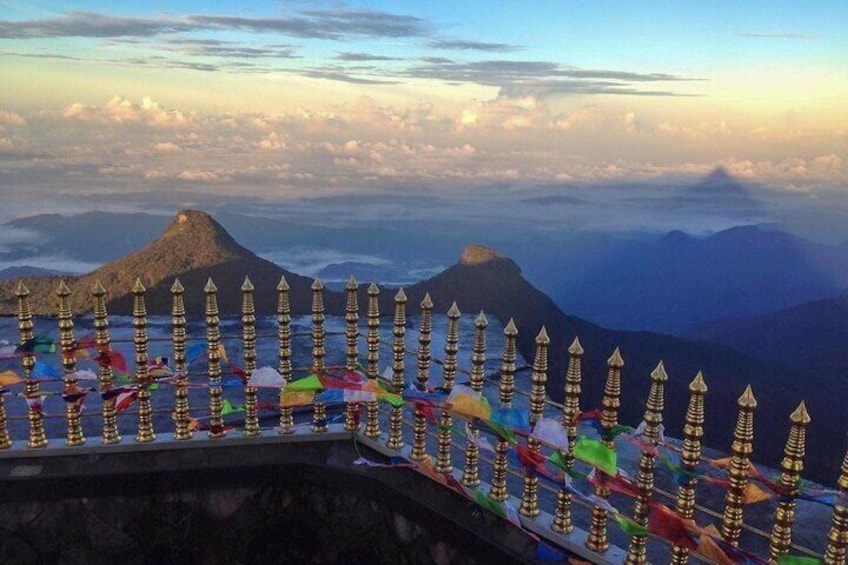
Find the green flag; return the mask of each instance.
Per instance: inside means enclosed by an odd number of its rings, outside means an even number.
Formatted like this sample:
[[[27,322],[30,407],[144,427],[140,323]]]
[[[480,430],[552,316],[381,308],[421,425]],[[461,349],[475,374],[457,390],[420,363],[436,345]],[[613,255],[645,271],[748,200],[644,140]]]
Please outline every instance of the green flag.
[[[491,421],[487,423],[496,433],[499,437],[499,439],[504,439],[510,443],[517,443],[517,438],[514,431],[499,424]]]
[[[378,393],[377,399],[388,403],[395,407],[400,407],[404,406],[405,402],[403,398],[399,395],[392,393]]]
[[[313,374],[303,378],[292,382],[285,387],[285,392],[312,391],[320,391],[324,388],[317,374]]]
[[[804,557],[792,555],[781,555],[777,557],[776,561],[778,565],[819,565],[823,562],[819,559],[810,557]]]
[[[244,406],[234,407],[229,399],[224,399],[222,408],[221,415],[224,416],[239,412],[244,412],[245,410]]]
[[[599,441],[590,439],[581,435],[573,449],[575,458],[590,464],[600,469],[607,474],[611,476],[616,476],[616,452]]]
[[[505,511],[501,502],[495,501],[489,498],[483,491],[478,489],[475,493],[475,501],[481,506],[487,510],[499,516],[504,517],[505,515]]]
[[[549,457],[549,461],[558,468],[562,470],[572,478],[584,479],[588,478],[588,474],[581,473],[568,466],[565,459],[560,451],[553,451]]]
[[[636,523],[619,514],[613,514],[612,517],[616,521],[623,532],[629,536],[647,536],[648,532],[647,528]]]

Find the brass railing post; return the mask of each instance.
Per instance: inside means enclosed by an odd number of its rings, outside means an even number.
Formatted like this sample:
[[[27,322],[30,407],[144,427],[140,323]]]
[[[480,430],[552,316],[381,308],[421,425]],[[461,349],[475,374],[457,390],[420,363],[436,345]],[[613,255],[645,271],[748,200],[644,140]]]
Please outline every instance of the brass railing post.
[[[379,370],[379,328],[380,324],[379,315],[379,305],[378,301],[379,289],[376,284],[372,282],[368,289],[367,323],[368,327],[367,338],[367,376],[375,386],[378,386]],[[365,436],[372,438],[381,436],[379,417],[379,407],[377,401],[368,401],[366,405],[366,417]]]
[[[156,439],[152,419],[151,394],[149,388],[152,382],[149,376],[148,363],[149,358],[148,353],[147,316],[144,294],[146,290],[138,277],[132,290],[134,296],[133,317],[134,336],[133,340],[135,347],[135,379],[138,390],[138,430],[135,438],[137,442],[150,442]]]
[[[683,468],[688,471],[693,471],[699,466],[701,455],[701,440],[703,436],[704,412],[704,398],[708,389],[704,381],[702,373],[698,372],[693,380],[689,385],[690,396],[686,414],[683,432],[684,437],[681,458]],[[683,518],[689,520],[693,519],[694,515],[696,486],[698,481],[696,476],[691,476],[686,483],[681,485],[678,490],[676,500],[676,511]],[[685,565],[689,559],[689,547],[674,545],[672,549],[671,564],[676,565]]]
[[[658,443],[660,429],[663,419],[665,385],[668,380],[668,376],[661,360],[651,375],[652,381],[646,405],[646,411],[644,417],[644,429],[642,433],[645,440],[654,446]],[[636,485],[638,492],[634,507],[634,522],[647,528],[650,510],[650,501],[654,484],[654,475],[656,463],[653,453],[643,449],[638,463],[639,469],[636,480]],[[631,535],[626,563],[630,565],[641,565],[646,563],[646,535]]]
[[[729,473],[729,486],[726,496],[726,503],[721,526],[722,537],[729,543],[733,545],[738,545],[743,522],[744,492],[748,481],[750,465],[750,458],[753,451],[752,443],[754,431],[753,424],[754,411],[758,405],[749,385],[738,400],[739,411],[734,432],[734,438],[731,449],[732,455]]]
[[[219,313],[216,294],[217,288],[210,276],[204,288],[206,299],[205,309],[206,325],[208,369],[210,404],[210,412],[208,438],[220,438],[226,436],[226,431],[223,424],[223,393],[221,385],[220,346]]]
[[[392,348],[393,352],[392,373],[392,385],[397,392],[401,394],[404,384],[406,315],[405,306],[407,299],[402,287],[400,288],[394,298],[395,302],[395,308],[393,324],[393,337]],[[403,417],[402,406],[391,406],[387,448],[398,450],[404,446],[402,434],[402,425]]]
[[[846,561],[846,548],[848,548],[848,451],[843,460],[837,485],[840,495],[837,499],[833,509],[831,527],[828,534],[828,545],[825,551],[823,562],[827,565],[844,565]]]
[[[621,383],[621,370],[625,364],[618,348],[616,348],[608,361],[608,373],[605,384],[600,423],[605,432],[610,432],[618,423],[618,414],[620,407]],[[590,531],[585,546],[592,551],[603,552],[609,548],[609,543],[607,535],[608,510],[596,504],[592,508]],[[602,471],[596,469],[596,475],[598,482],[594,489],[594,495],[606,499],[610,492],[609,487],[605,484],[606,476]],[[614,449],[614,441],[610,438],[602,438],[603,443],[609,448]]]
[[[443,364],[443,381],[441,389],[448,396],[453,388],[457,372],[457,359],[459,335],[458,325],[461,314],[455,301],[447,312],[448,322],[445,347],[445,356]],[[437,453],[436,470],[441,473],[451,473],[453,469],[451,461],[451,446],[453,419],[451,413],[447,410],[442,410],[439,417],[438,449]]]
[[[95,338],[98,354],[100,360],[98,374],[99,387],[101,392],[106,392],[114,389],[113,371],[108,362],[111,351],[111,341],[106,303],[106,291],[98,279],[92,289]],[[102,444],[112,444],[120,442],[121,438],[118,431],[115,398],[102,399]]]
[[[248,276],[246,276],[241,287],[242,295],[241,319],[242,325],[243,358],[244,384],[245,382],[244,395],[245,418],[243,435],[247,437],[255,437],[260,435],[260,430],[257,405],[257,388],[248,384],[256,365],[256,349],[255,308],[253,295],[254,287]]]
[[[184,289],[177,277],[170,289],[172,296],[172,338],[175,384],[175,427],[174,440],[186,440],[191,439],[193,435],[190,424],[191,419],[188,401],[188,370],[186,356],[186,343],[187,339],[186,330],[185,306],[183,296]]]
[[[278,371],[286,383],[291,383],[293,374],[291,340],[291,310],[289,298],[289,286],[284,276],[282,275],[277,287],[278,295],[277,313],[279,358]],[[295,431],[292,406],[282,406],[285,395],[284,388],[280,388],[280,434],[294,433]]]
[[[421,317],[419,329],[416,378],[418,386],[421,390],[426,390],[428,386],[431,362],[431,353],[430,349],[432,325],[431,313],[433,306],[429,293],[426,293],[420,305],[421,309]],[[426,459],[426,431],[427,427],[426,416],[417,406],[414,412],[413,429],[413,442],[409,459],[420,461]]]
[[[545,385],[547,380],[549,338],[544,325],[536,338],[536,349],[531,376],[531,385],[529,407],[529,415],[531,430],[533,430],[537,422],[543,418],[544,412],[546,393]],[[534,517],[541,513],[538,505],[538,478],[531,469],[525,469],[522,499],[519,510],[522,515]],[[540,452],[541,445],[537,439],[531,436],[527,440],[527,446],[530,451]]]
[[[476,392],[482,394],[485,377],[486,345],[486,329],[488,325],[488,321],[482,309],[475,321],[475,335],[473,346],[471,362],[472,366],[470,378],[470,388]],[[479,448],[472,438],[467,438],[465,453],[465,461],[461,483],[469,487],[476,487],[480,484],[479,471]],[[467,427],[474,438],[479,438],[480,433],[473,421]]]
[[[769,548],[770,559],[775,560],[780,556],[787,553],[791,544],[792,528],[795,518],[796,497],[799,490],[799,483],[804,464],[806,437],[806,429],[811,420],[803,400],[790,416],[790,431],[785,447],[784,456],[781,462],[781,471],[780,484],[788,490],[790,499],[779,501],[774,515],[775,522],[771,534]]]
[[[577,423],[580,413],[579,399],[581,391],[582,369],[582,357],[584,350],[576,336],[569,349],[569,362],[566,374],[562,420],[562,424],[568,436],[569,444],[568,451],[561,451],[560,454],[568,468],[572,470],[574,463],[573,446],[576,441],[578,433]],[[572,494],[561,486],[557,493],[557,504],[553,521],[551,527],[555,532],[566,533],[573,531],[573,523],[571,511],[572,503]]]
[[[511,318],[504,330],[505,341],[502,355],[501,372],[499,386],[499,398],[501,407],[511,407],[514,391],[514,375],[516,368],[516,337],[518,332],[514,322]],[[496,446],[496,452],[493,467],[492,481],[488,495],[491,500],[503,501],[508,499],[508,494],[506,478],[507,472],[507,463],[506,454],[509,448],[509,442],[504,438],[499,437]]]
[[[358,284],[352,274],[346,286],[345,326],[346,346],[346,369],[350,371],[357,370],[359,361],[358,339],[359,335],[358,322]],[[347,402],[345,410],[345,430],[355,432],[360,429],[359,412],[359,406],[357,402]]]
[[[324,345],[325,337],[324,322],[325,318],[323,298],[323,292],[324,288],[320,280],[315,278],[311,287],[312,293],[312,348],[313,368],[316,374],[320,375],[326,371]],[[313,401],[313,422],[311,428],[313,432],[319,433],[328,431],[326,404],[322,401]]]
[[[75,342],[73,332],[73,323],[69,300],[70,290],[62,280],[56,292],[59,299],[59,308],[58,323],[62,358],[64,387],[63,394],[74,395],[79,393],[78,380],[68,376],[76,373]],[[81,425],[81,419],[80,408],[82,400],[66,402],[67,432],[66,446],[77,446],[85,443],[85,437]]]
[[[20,338],[22,344],[33,338],[33,318],[28,298],[30,293],[22,280],[16,286],[15,294],[18,299],[18,315]],[[28,444],[30,448],[37,448],[46,447],[48,443],[44,428],[44,417],[41,409],[28,403],[27,415],[29,427],[29,437]],[[36,360],[34,351],[23,351],[22,356],[22,364],[25,382],[25,396],[27,400],[40,399],[41,395],[40,381],[30,378],[31,372]]]

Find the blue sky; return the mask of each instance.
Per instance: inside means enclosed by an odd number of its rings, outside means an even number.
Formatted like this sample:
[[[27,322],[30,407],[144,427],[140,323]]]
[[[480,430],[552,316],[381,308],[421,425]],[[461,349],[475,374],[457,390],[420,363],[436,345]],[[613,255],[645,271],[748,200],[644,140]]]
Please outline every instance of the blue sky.
[[[367,190],[468,190],[485,185],[539,186],[703,176],[720,164],[733,175],[785,191],[810,193],[844,191],[848,168],[848,5],[844,2],[534,2],[171,2],[141,3],[0,1],[0,67],[5,81],[0,93],[0,178],[20,190],[145,190],[171,187],[230,191],[236,186],[274,197]]]

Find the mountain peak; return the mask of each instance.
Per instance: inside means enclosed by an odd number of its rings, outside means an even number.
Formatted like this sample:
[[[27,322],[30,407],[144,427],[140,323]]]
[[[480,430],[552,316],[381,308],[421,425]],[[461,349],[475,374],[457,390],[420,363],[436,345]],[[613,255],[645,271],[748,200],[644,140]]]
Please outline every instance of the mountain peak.
[[[460,260],[460,264],[465,265],[478,265],[504,259],[506,258],[502,255],[489,247],[473,244],[466,247],[461,256]]]
[[[198,235],[204,233],[227,233],[225,229],[207,213],[201,211],[185,209],[179,212],[174,220],[166,229],[163,234],[163,237],[172,237],[189,234]]]

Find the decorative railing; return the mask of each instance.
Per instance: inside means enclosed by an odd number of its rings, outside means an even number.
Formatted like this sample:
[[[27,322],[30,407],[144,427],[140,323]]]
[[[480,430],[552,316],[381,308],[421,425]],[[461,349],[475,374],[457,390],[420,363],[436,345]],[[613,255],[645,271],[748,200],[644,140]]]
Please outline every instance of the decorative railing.
[[[116,444],[189,441],[201,430],[212,440],[226,442],[236,418],[245,438],[343,432],[387,457],[381,463],[362,457],[357,463],[378,467],[410,467],[507,520],[539,540],[541,558],[561,558],[560,549],[597,563],[668,561],[678,565],[694,560],[721,563],[809,563],[844,564],[848,542],[848,453],[835,490],[821,489],[802,480],[806,428],[810,419],[803,401],[789,417],[789,432],[778,478],[771,478],[751,463],[756,398],[749,386],[740,397],[730,458],[711,459],[702,454],[704,399],[709,390],[700,372],[691,382],[681,443],[663,437],[664,392],[668,377],[661,361],[653,373],[643,422],[634,429],[619,422],[623,359],[617,348],[610,357],[601,408],[583,411],[580,406],[583,350],[578,338],[571,344],[562,404],[548,399],[546,391],[549,339],[544,327],[537,335],[534,359],[528,368],[517,367],[516,326],[511,320],[505,325],[495,407],[486,398],[487,319],[482,311],[476,319],[469,370],[458,366],[460,311],[455,303],[449,309],[443,359],[431,355],[433,304],[428,295],[421,301],[417,349],[406,344],[407,298],[402,289],[395,295],[390,344],[380,338],[379,288],[373,283],[367,289],[365,364],[361,364],[358,286],[352,276],[346,288],[344,365],[327,365],[323,287],[317,279],[312,286],[311,367],[295,368],[289,287],[284,278],[278,284],[277,335],[257,336],[252,281],[242,284],[241,366],[229,359],[223,346],[215,284],[210,279],[205,287],[205,338],[190,337],[180,280],[173,281],[171,363],[150,358],[145,289],[139,279],[132,289],[134,370],[112,346],[105,290],[98,282],[92,290],[94,336],[75,339],[67,285],[58,287],[58,341],[36,333],[26,285],[17,285],[19,342],[0,347],[4,363],[21,366],[0,373],[0,447],[13,456],[32,457],[48,447],[42,385],[59,383],[65,406],[65,448],[70,453],[86,442],[82,418],[100,417],[103,449]],[[833,508],[823,554],[791,542],[798,501]],[[5,402],[16,395],[26,402],[27,439],[11,437]],[[157,441],[152,398],[173,392],[171,415],[174,428]],[[770,533],[743,521],[747,505],[771,500],[774,507]],[[257,340],[276,336],[277,366],[257,368]],[[695,502],[698,484],[726,502],[720,513]],[[119,436],[119,414],[132,411],[138,416],[134,441]],[[189,407],[189,390],[208,390],[208,408]],[[639,452],[634,477],[622,467],[627,450]],[[224,388],[243,390],[244,405],[238,408],[224,396]],[[99,414],[82,412],[87,395],[101,397]],[[530,369],[530,390],[516,388],[516,372]],[[381,344],[391,350],[391,364],[385,375],[380,372]],[[442,367],[442,385],[433,388],[429,379],[434,363]],[[63,371],[61,375],[42,359],[57,354]],[[198,356],[206,357],[206,371],[188,371]],[[279,391],[272,403],[259,401],[269,388]],[[414,381],[405,362],[411,355],[416,361]],[[654,485],[658,479],[677,488],[676,493]],[[627,544],[626,550],[610,543],[613,534]],[[279,413],[270,427],[261,413]],[[612,502],[632,508],[631,516],[620,511]],[[612,519],[626,538],[609,528]],[[716,519],[719,527],[702,525]],[[293,378],[300,369],[308,376]],[[456,383],[460,373],[468,382]]]

